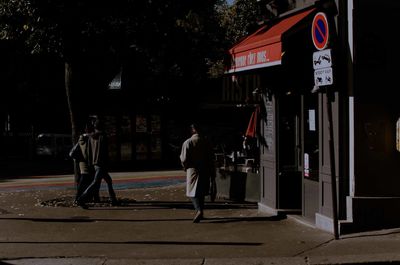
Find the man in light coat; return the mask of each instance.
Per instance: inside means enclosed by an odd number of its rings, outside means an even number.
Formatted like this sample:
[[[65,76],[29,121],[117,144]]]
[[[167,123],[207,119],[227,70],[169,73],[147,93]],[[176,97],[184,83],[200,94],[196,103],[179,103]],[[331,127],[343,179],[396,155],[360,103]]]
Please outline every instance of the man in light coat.
[[[207,139],[200,134],[199,129],[196,125],[191,125],[191,132],[192,136],[183,143],[180,156],[181,163],[186,173],[186,196],[191,198],[194,207],[196,212],[193,222],[198,223],[203,218],[204,202],[205,196],[209,194],[210,182],[210,178],[213,172],[213,155],[211,146]]]

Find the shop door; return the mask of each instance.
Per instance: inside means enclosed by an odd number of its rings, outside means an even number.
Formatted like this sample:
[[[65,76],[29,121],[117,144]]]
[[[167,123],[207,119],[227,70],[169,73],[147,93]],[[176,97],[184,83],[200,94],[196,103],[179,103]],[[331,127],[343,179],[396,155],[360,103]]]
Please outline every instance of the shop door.
[[[285,95],[280,97],[278,108],[278,135],[277,139],[278,147],[278,175],[277,179],[278,183],[278,208],[288,210],[301,210],[301,202],[302,182],[301,178],[302,174],[301,155],[301,140],[300,142],[301,132],[300,120],[301,116],[301,97],[298,95]]]
[[[303,217],[312,223],[315,223],[315,215],[318,211],[319,205],[319,152],[318,113],[318,98],[317,94],[310,94],[303,97],[302,104],[303,116],[303,125],[302,123],[303,131],[303,163],[304,167],[303,172],[303,210],[302,208]]]

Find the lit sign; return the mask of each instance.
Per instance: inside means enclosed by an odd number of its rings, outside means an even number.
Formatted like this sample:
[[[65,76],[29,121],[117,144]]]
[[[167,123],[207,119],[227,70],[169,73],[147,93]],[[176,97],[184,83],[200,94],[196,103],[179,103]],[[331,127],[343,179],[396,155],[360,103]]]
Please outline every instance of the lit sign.
[[[231,73],[247,70],[255,69],[265,67],[276,65],[281,65],[281,44],[282,43],[279,42],[268,45],[259,48],[237,53],[232,56],[232,64],[228,72]]]

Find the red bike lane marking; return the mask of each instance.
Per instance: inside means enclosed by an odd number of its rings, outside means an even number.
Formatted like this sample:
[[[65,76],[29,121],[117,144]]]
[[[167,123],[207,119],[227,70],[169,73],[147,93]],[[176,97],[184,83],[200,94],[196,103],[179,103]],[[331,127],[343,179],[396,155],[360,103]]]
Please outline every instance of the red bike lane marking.
[[[16,189],[20,190],[25,189],[34,189],[40,187],[75,187],[75,183],[73,181],[69,181],[67,182],[51,182],[37,183],[23,184],[19,184],[3,186],[0,185],[0,190],[9,190]],[[172,180],[184,180],[185,176],[152,176],[148,177],[133,178],[119,179],[113,179],[113,183],[117,184],[124,183],[147,183],[160,181],[165,180],[165,181]]]

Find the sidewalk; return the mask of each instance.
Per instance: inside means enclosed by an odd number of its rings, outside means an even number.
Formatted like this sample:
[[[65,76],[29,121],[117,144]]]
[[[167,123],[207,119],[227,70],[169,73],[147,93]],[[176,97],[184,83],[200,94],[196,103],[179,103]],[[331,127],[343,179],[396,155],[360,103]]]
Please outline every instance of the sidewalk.
[[[90,206],[87,210],[71,206],[74,191],[69,189],[39,190],[0,193],[0,260],[0,264],[121,264],[164,264],[222,264],[242,264],[246,265],[267,264],[370,264],[400,264],[400,230],[385,230],[368,233],[350,235],[334,241],[333,235],[301,223],[291,216],[272,216],[259,213],[255,203],[235,203],[220,199],[213,203],[207,203],[204,220],[198,224],[192,224],[193,212],[191,202],[185,196],[183,183],[166,187],[117,190],[117,194],[121,201],[121,206],[110,206],[105,203]]]

